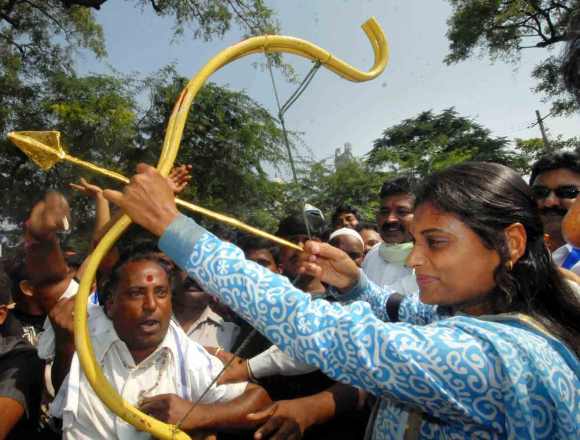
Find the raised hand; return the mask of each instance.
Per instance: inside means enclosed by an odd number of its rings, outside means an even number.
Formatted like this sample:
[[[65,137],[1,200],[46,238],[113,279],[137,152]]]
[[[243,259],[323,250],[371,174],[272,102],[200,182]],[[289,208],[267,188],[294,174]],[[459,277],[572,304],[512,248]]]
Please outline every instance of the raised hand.
[[[74,323],[73,314],[75,298],[74,296],[69,298],[66,298],[56,302],[49,312],[48,316],[55,332],[55,337],[61,340],[74,343]]]
[[[164,231],[179,214],[175,204],[173,191],[169,184],[167,179],[160,175],[155,168],[145,164],[138,164],[137,169],[137,174],[131,178],[130,182],[122,192],[107,189],[103,193],[106,199],[118,206],[138,224],[158,236],[162,235]]]
[[[41,239],[47,239],[52,237],[57,231],[70,229],[70,207],[65,197],[61,194],[57,192],[51,191],[46,194],[43,200],[37,203],[32,209],[30,217],[27,223],[27,232],[31,234],[34,238]]]
[[[180,193],[187,185],[191,179],[191,173],[192,165],[182,165],[173,168],[167,177],[170,186],[172,190],[176,195]]]
[[[347,290],[354,286],[358,281],[360,275],[358,266],[354,262],[345,252],[328,244],[314,241],[307,241],[304,246],[304,254],[301,258],[299,272],[315,277],[326,283],[336,287],[341,290]]]
[[[87,182],[84,178],[80,178],[79,184],[72,183],[68,184],[74,189],[87,196],[95,198],[102,195],[103,191],[99,186]]]

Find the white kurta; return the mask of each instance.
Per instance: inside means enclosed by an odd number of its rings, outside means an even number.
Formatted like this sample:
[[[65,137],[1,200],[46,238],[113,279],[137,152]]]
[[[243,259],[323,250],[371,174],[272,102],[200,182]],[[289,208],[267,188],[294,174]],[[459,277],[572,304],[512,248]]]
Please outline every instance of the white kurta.
[[[404,295],[414,294],[419,290],[413,270],[400,264],[390,263],[384,260],[379,251],[384,244],[380,244],[373,247],[367,254],[362,265],[362,269],[368,279],[380,287],[394,291]]]
[[[146,359],[136,365],[126,345],[118,336],[111,322],[100,308],[91,308],[89,322],[96,358],[109,382],[128,403],[137,406],[141,398],[164,394],[176,394],[189,401],[196,401],[222,368],[222,363],[199,345],[188,338],[178,325],[171,322],[166,336],[157,349]],[[75,354],[69,375],[58,393],[52,413],[57,416],[62,411],[63,421],[63,439],[81,439],[114,438],[131,440],[151,438],[148,433],[140,432],[112,413],[102,402],[95,393],[80,368],[77,355]],[[201,402],[205,404],[228,401],[242,394],[246,388],[247,382],[228,385],[214,385]],[[58,404],[64,405],[64,409],[59,411]]]

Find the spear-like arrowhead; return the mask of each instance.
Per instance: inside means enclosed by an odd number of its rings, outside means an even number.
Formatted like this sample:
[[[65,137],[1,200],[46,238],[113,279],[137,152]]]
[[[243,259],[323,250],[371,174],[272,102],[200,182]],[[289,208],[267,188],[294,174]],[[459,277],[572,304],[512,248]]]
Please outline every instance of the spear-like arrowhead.
[[[60,140],[60,132],[56,131],[23,131],[19,132],[12,132],[8,134],[8,138],[12,142],[43,170],[47,171],[57,163],[66,157],[66,153],[62,147]]]

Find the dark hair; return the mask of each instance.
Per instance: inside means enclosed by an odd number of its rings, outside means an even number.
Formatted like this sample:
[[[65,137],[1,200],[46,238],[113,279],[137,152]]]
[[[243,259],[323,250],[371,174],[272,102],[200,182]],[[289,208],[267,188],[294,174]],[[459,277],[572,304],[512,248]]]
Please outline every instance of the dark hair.
[[[279,248],[271,242],[266,239],[260,237],[256,237],[252,235],[244,235],[239,238],[237,245],[245,252],[243,253],[247,253],[250,251],[262,250],[266,250],[270,252],[276,264],[279,264]]]
[[[21,295],[20,282],[29,278],[26,269],[24,249],[18,249],[14,256],[7,258],[3,261],[3,267],[9,279],[11,293],[13,298],[17,298]]]
[[[428,176],[417,192],[416,206],[428,202],[439,210],[456,215],[479,236],[485,246],[498,252],[501,262],[494,272],[496,287],[492,293],[495,313],[518,312],[527,314],[539,320],[556,336],[562,339],[578,354],[580,350],[580,301],[565,283],[558,272],[544,243],[543,228],[536,203],[532,196],[530,188],[514,170],[500,164],[483,162],[466,162]],[[509,256],[504,229],[515,223],[520,223],[524,226],[527,236],[526,250],[510,272],[506,266]]]
[[[373,230],[377,232],[378,232],[378,227],[376,223],[369,222],[365,221],[361,221],[357,226],[355,229],[359,233],[364,230]]]
[[[280,221],[276,235],[283,237],[286,237],[298,235],[308,235],[308,229],[305,223],[304,216],[301,212],[296,212],[289,215]],[[326,224],[317,224],[315,225],[310,225],[310,231],[313,236],[320,237],[326,228]]]
[[[580,174],[580,156],[579,152],[561,151],[560,152],[550,153],[544,155],[533,164],[530,179],[530,185],[532,185],[537,177],[542,173],[558,169],[567,169],[575,173]]]
[[[567,32],[569,37],[562,62],[561,71],[565,87],[576,99],[580,104],[580,14],[577,13],[571,16]]]
[[[360,216],[359,211],[355,208],[349,205],[339,205],[335,210],[331,218],[332,226],[335,226],[341,214],[348,213],[352,213],[360,222]]]
[[[127,264],[132,262],[149,261],[156,263],[166,272],[169,282],[170,291],[173,292],[177,281],[177,271],[175,265],[157,249],[156,245],[143,242],[138,244],[134,250],[128,250],[120,256],[118,260],[111,270],[111,272],[106,280],[103,284],[102,289],[99,293],[99,304],[104,305],[109,297],[112,295],[118,284],[121,276],[121,272]]]
[[[405,194],[414,195],[417,182],[414,177],[409,175],[410,176],[403,176],[388,180],[384,182],[380,190],[379,197],[381,199],[394,195]]]

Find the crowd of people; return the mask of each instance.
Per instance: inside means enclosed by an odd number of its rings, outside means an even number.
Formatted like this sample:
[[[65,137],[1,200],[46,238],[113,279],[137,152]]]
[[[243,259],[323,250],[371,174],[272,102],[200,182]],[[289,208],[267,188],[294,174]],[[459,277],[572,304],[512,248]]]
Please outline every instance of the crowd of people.
[[[580,154],[573,152],[548,153],[534,164],[528,184],[511,169],[494,163],[464,163],[421,180],[406,175],[385,181],[378,195],[379,205],[374,223],[362,218],[355,207],[339,205],[328,223],[296,211],[280,221],[276,234],[303,247],[305,252],[277,246],[261,238],[240,234],[220,239],[177,211],[172,199],[188,184],[189,168],[181,165],[165,179],[144,165],[123,194],[102,189],[83,180],[72,187],[95,200],[95,227],[90,242],[93,248],[123,211],[140,224],[126,241],[117,245],[102,262],[89,301],[89,327],[97,360],[108,380],[125,400],[150,415],[203,438],[437,438],[443,436],[506,438],[578,438],[579,402],[580,249],[566,242],[561,223],[580,193]],[[23,244],[15,256],[4,261],[3,285],[0,294],[0,401],[0,438],[148,438],[107,409],[91,388],[75,354],[72,308],[86,259],[60,245],[58,232],[69,228],[73,215],[63,194],[49,191],[32,209],[23,227]],[[122,208],[112,216],[109,199]]]
[[[123,192],[102,189],[82,179],[72,187],[95,200],[95,225],[89,248],[93,249],[123,212],[139,225],[102,260],[89,298],[88,324],[96,359],[111,386],[130,404],[158,420],[177,425],[194,438],[316,439],[440,439],[445,438],[580,439],[580,227],[580,156],[578,152],[550,152],[533,164],[529,182],[508,167],[494,163],[464,162],[418,180],[408,175],[386,180],[378,195],[379,205],[375,219],[363,219],[352,206],[338,206],[327,225],[313,209],[291,212],[281,220],[276,234],[303,247],[301,252],[250,236],[218,237],[178,211],[173,200],[189,181],[189,167],[180,165],[165,178],[143,163]],[[22,230],[23,244],[15,255],[4,260],[0,293],[0,439],[43,439],[150,438],[110,411],[93,390],[81,368],[74,344],[73,305],[87,259],[60,244],[59,233],[70,228],[73,215],[63,194],[51,191],[32,207]],[[571,42],[564,71],[569,89],[580,97],[579,38]],[[119,208],[112,215],[110,202]]]

